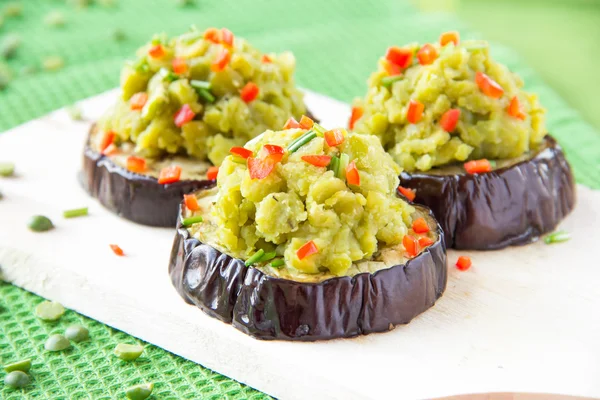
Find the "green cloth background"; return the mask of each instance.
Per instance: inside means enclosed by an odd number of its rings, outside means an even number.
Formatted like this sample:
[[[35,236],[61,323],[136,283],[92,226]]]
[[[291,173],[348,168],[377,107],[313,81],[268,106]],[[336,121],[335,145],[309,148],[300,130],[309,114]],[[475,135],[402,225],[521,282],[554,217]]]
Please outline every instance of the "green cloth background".
[[[199,27],[226,26],[264,51],[293,50],[298,60],[297,80],[300,85],[347,102],[365,92],[366,78],[388,45],[416,41],[433,41],[444,30],[459,29],[463,37],[482,38],[450,13],[419,13],[410,4],[397,0],[315,0],[295,1],[273,0],[243,0],[197,1],[195,6],[179,7],[169,0],[120,0],[113,9],[96,5],[83,9],[76,9],[61,0],[22,0],[23,17],[5,20],[0,33],[19,32],[24,42],[9,64],[16,72],[24,65],[38,65],[43,56],[60,55],[65,59],[65,68],[56,72],[43,72],[19,78],[0,94],[0,132],[57,108],[117,86],[119,69],[124,59],[155,32],[181,33],[192,23]],[[30,356],[34,360],[31,374],[34,382],[23,391],[13,391],[0,384],[0,399],[97,399],[124,398],[123,388],[143,381],[156,383],[153,399],[260,399],[268,397],[247,387],[148,344],[143,357],[132,363],[121,362],[112,355],[112,350],[118,342],[138,343],[137,339],[70,311],[56,324],[43,323],[34,317],[33,308],[43,299],[6,283],[0,283],[0,365]],[[561,142],[575,171],[578,182],[600,189],[600,135],[513,52],[500,45],[495,45],[493,55],[524,77],[528,89],[539,93],[542,102],[548,109],[548,128]],[[73,322],[82,323],[90,329],[92,340],[74,346],[72,350],[56,354],[44,353],[43,344],[48,334],[61,332]],[[67,21],[65,28],[52,29],[44,25],[42,17],[55,8],[64,11]],[[128,39],[118,42],[111,37],[116,27],[124,32]],[[486,13],[474,5],[470,17],[477,22]],[[8,1],[0,0],[0,7]]]

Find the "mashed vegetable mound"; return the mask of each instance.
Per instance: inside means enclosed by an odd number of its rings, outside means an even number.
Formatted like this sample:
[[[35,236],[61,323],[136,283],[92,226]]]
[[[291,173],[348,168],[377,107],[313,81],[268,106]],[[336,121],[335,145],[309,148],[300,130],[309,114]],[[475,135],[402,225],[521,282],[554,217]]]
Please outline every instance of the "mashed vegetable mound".
[[[135,143],[135,152],[144,157],[157,157],[167,154],[183,154],[199,160],[209,160],[218,166],[233,145],[240,145],[266,130],[281,127],[290,116],[300,117],[305,111],[302,94],[294,85],[295,57],[290,53],[264,55],[243,39],[235,37],[229,30],[209,28],[204,32],[194,29],[178,37],[169,38],[165,35],[159,35],[138,50],[136,60],[125,65],[121,74],[121,97],[99,122],[100,130],[115,132],[119,142],[128,141]]]
[[[327,272],[337,276],[344,275],[355,261],[369,259],[384,246],[400,245],[410,223],[414,208],[396,195],[399,168],[385,152],[376,136],[349,133],[342,129],[324,132],[315,127],[316,135],[310,138],[312,130],[292,129],[281,131],[267,131],[244,146],[253,153],[247,160],[237,155],[227,156],[220,168],[218,178],[218,192],[211,214],[218,227],[215,233],[216,244],[235,257],[246,259],[261,249],[266,253],[274,252],[285,260],[285,267],[309,274]],[[300,137],[306,138],[308,133],[310,140],[295,149],[293,143]],[[253,179],[250,174],[262,176]],[[274,160],[273,164],[261,160]]]
[[[378,135],[385,148],[405,171],[426,171],[434,167],[474,159],[503,159],[517,157],[537,147],[541,142],[546,132],[544,124],[544,110],[540,105],[536,95],[522,91],[523,81],[505,66],[491,59],[487,42],[481,41],[469,41],[459,42],[456,35],[455,43],[451,40],[444,44],[410,45],[403,48],[393,47],[379,60],[379,69],[370,76],[368,83],[368,91],[365,98],[356,102],[357,115],[363,116],[354,123],[354,131]]]

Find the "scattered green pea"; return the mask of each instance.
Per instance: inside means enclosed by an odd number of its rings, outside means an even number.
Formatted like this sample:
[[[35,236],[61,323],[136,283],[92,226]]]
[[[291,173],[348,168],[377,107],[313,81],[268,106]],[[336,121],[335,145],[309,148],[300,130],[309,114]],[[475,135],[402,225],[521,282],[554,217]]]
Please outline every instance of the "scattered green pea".
[[[5,177],[9,177],[13,175],[14,175],[15,165],[14,163],[8,162],[1,162],[0,165],[0,176]]]
[[[64,26],[66,24],[66,20],[65,16],[61,11],[55,10],[54,10],[45,15],[44,19],[44,23],[48,26],[53,27],[55,28]]]
[[[126,39],[126,35],[124,31],[118,28],[117,28],[112,31],[112,38],[116,41],[122,41]]]
[[[5,5],[3,12],[4,16],[9,17],[17,17],[22,15],[22,7],[21,3],[16,2],[12,2]]]
[[[57,351],[61,351],[67,349],[71,347],[69,340],[63,335],[59,334],[54,334],[47,339],[43,347],[48,351],[56,352]]]
[[[48,218],[40,215],[36,215],[31,218],[28,224],[29,229],[35,232],[44,232],[50,230],[54,228],[52,221]]]
[[[36,316],[41,319],[45,321],[56,321],[62,317],[65,313],[65,309],[60,303],[46,300],[36,306],[35,311]]]
[[[22,388],[26,386],[30,383],[31,379],[25,372],[19,371],[14,371],[7,374],[4,379],[4,384],[9,387],[14,389],[18,389]]]
[[[114,350],[114,354],[121,359],[127,361],[131,361],[135,360],[143,353],[144,347],[140,345],[134,345],[119,343]]]
[[[64,61],[62,57],[58,56],[47,56],[49,57],[45,57],[42,61],[42,65],[45,70],[52,71],[56,71],[62,69],[64,66]]]
[[[83,116],[81,108],[75,104],[66,108],[66,110],[72,120],[76,121],[80,121],[83,120]]]
[[[133,400],[143,400],[148,398],[151,394],[154,386],[153,382],[148,384],[140,384],[130,387],[126,389],[126,395],[128,399]]]
[[[18,371],[27,372],[30,370],[31,366],[31,359],[26,359],[24,360],[20,360],[16,362],[8,364],[4,366],[4,370],[8,373],[15,371]]]
[[[6,59],[13,57],[21,43],[21,37],[17,34],[12,33],[5,36],[0,44],[0,56]]]
[[[89,333],[88,329],[80,325],[72,325],[67,328],[65,332],[65,337],[71,341],[78,343],[89,339]]]

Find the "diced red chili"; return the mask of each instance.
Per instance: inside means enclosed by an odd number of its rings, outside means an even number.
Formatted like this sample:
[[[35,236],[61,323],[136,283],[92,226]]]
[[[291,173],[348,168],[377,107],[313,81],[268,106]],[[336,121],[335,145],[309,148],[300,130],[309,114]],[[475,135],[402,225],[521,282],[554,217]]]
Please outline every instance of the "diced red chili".
[[[403,238],[403,245],[406,251],[406,254],[410,257],[415,257],[418,253],[418,244],[417,240],[413,237],[409,235],[405,235]]]
[[[283,128],[284,130],[291,129],[295,129],[300,128],[300,124],[292,117],[290,117],[286,122]]]
[[[363,108],[361,107],[352,107],[351,116],[349,122],[349,129],[354,129],[354,126],[356,122],[357,121],[363,116],[364,112]]]
[[[410,100],[407,111],[407,119],[409,123],[414,124],[420,121],[422,117],[424,109],[424,104],[420,102],[417,100]]]
[[[301,260],[311,255],[318,253],[318,249],[315,243],[311,240],[299,248],[296,253],[299,260]]]
[[[514,96],[511,100],[509,105],[507,109],[507,113],[511,116],[522,120],[525,120],[526,116],[521,109],[520,103],[518,97]]]
[[[299,123],[300,127],[303,129],[307,130],[312,128],[314,124],[314,121],[310,118],[304,115],[303,115],[300,120]]]
[[[458,261],[457,259],[456,266],[458,270],[464,271],[468,270],[471,267],[472,263],[470,257],[466,256],[459,256]]]
[[[502,87],[499,84],[484,73],[478,71],[476,73],[475,80],[482,93],[483,93],[487,96],[494,98],[499,98],[503,95],[504,91]]]
[[[397,190],[401,194],[405,197],[410,201],[414,201],[416,194],[415,190],[399,186]]]
[[[184,104],[181,108],[175,115],[174,120],[175,124],[177,127],[181,127],[195,118],[195,114],[192,110],[188,104]]]
[[[450,133],[454,131],[458,123],[460,117],[461,111],[458,109],[450,109],[443,114],[440,120],[440,124],[444,130]]]
[[[482,159],[478,160],[474,160],[464,163],[464,168],[466,172],[470,174],[483,173],[492,171],[491,163],[486,159]]]
[[[306,155],[301,157],[302,160],[312,165],[319,167],[325,167],[329,165],[331,161],[332,157],[327,155]]]
[[[418,60],[421,65],[428,65],[433,63],[436,59],[438,55],[436,50],[434,46],[430,44],[425,44],[418,50],[417,55]]]
[[[328,145],[328,146],[332,147],[337,146],[343,143],[344,141],[344,134],[342,129],[338,128],[324,132],[324,136],[325,140]]]
[[[179,75],[187,73],[188,67],[186,60],[182,58],[177,57],[172,60],[172,64],[173,70],[174,73]]]
[[[360,177],[359,172],[356,166],[355,160],[352,160],[346,167],[346,180],[349,185],[361,186],[360,185]]]
[[[439,40],[440,44],[442,47],[451,42],[453,42],[455,46],[458,45],[459,41],[459,33],[456,31],[451,31],[443,33],[442,33]]]
[[[256,84],[252,82],[248,82],[242,89],[240,93],[240,96],[243,101],[247,103],[251,102],[257,98],[259,93],[259,88]]]
[[[216,180],[218,175],[219,169],[219,167],[215,166],[210,166],[207,172],[207,179],[210,180]]]
[[[182,170],[180,166],[174,165],[172,166],[166,167],[161,170],[159,174],[158,183],[161,184],[168,184],[178,182],[180,178]]]
[[[113,155],[117,153],[118,151],[118,147],[113,143],[112,143],[104,149],[101,153],[102,154],[106,156]]]
[[[115,132],[111,130],[112,131],[105,132],[103,136],[100,144],[99,149],[101,153],[105,151],[109,145],[111,145],[114,141],[116,134]]]
[[[145,171],[146,169],[146,160],[142,158],[134,156],[130,156],[127,160],[127,169],[133,172],[140,173]]]
[[[384,67],[389,76],[394,76],[399,75],[402,73],[402,69],[397,65],[385,60]]]
[[[130,99],[130,106],[131,110],[140,110],[144,107],[146,103],[148,98],[148,94],[145,92],[138,92],[133,95]]]
[[[265,54],[265,55],[262,56],[261,61],[264,63],[272,63],[272,61],[271,57]]]
[[[232,32],[226,28],[222,28],[221,31],[221,40],[222,44],[230,48],[233,47],[234,40],[234,36]]]
[[[424,237],[421,237],[418,239],[418,243],[421,248],[424,248],[429,246],[433,244],[434,242],[433,240],[428,237]]]
[[[153,46],[150,48],[148,52],[151,57],[154,58],[161,58],[166,54],[162,45],[158,44],[158,45]]]
[[[197,200],[196,196],[192,194],[188,195],[184,195],[184,201],[186,208],[190,210],[191,211],[196,211],[200,210],[200,207]]]
[[[230,153],[237,156],[247,159],[254,154],[253,153],[252,151],[242,147],[233,147],[230,149]]]
[[[118,245],[114,244],[111,244],[109,245],[112,251],[118,256],[124,256],[124,252]]]
[[[429,232],[430,229],[425,219],[421,217],[416,219],[415,219],[412,224],[412,228],[415,233],[419,233],[420,234]]]
[[[216,28],[208,28],[204,33],[203,37],[206,41],[207,40],[216,44],[220,42],[220,31]]]
[[[413,53],[412,49],[402,48],[393,46],[388,48],[386,54],[385,58],[391,63],[396,65],[403,69],[409,67],[412,63]]]
[[[263,147],[267,153],[268,154],[284,154],[285,152],[284,148],[277,145],[267,144],[263,146]]]
[[[277,163],[279,163],[283,157],[283,154],[271,154],[263,158],[248,157],[247,164],[249,172],[251,179],[263,179],[270,175],[274,169]]]
[[[230,62],[231,54],[227,49],[223,49],[221,52],[213,62],[211,65],[211,70],[215,72],[223,71],[227,66]]]

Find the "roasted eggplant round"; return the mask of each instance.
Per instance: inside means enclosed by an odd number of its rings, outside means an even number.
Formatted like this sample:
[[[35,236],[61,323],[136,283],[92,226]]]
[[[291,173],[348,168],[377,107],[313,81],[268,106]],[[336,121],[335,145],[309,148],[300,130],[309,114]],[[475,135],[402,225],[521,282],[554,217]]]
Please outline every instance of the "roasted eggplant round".
[[[532,155],[519,160],[505,161],[506,165],[499,164],[497,168],[490,172],[475,174],[467,174],[461,167],[455,166],[434,169],[427,172],[403,172],[400,176],[400,185],[416,192],[415,202],[425,205],[431,209],[442,227],[448,248],[484,250],[497,249],[512,245],[522,245],[534,241],[542,235],[555,229],[558,224],[574,207],[576,195],[574,179],[569,165],[561,148],[551,136],[547,135],[540,149]]]
[[[103,205],[120,216],[127,219],[144,225],[160,227],[175,227],[177,219],[178,207],[184,194],[200,189],[212,188],[215,184],[215,180],[201,179],[182,180],[168,184],[159,184],[156,177],[132,172],[122,166],[118,165],[108,156],[103,155],[94,149],[88,137],[83,156],[83,164],[80,179],[82,186]],[[90,138],[97,132],[94,125],[90,132]]]

